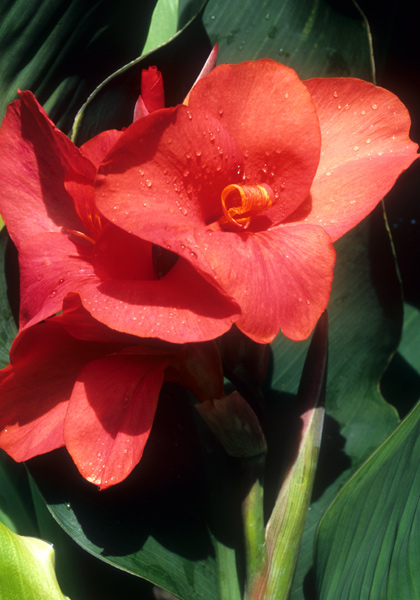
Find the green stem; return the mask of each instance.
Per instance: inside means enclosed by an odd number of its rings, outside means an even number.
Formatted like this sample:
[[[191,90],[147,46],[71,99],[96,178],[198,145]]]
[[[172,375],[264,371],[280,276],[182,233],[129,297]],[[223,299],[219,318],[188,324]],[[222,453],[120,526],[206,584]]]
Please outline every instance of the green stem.
[[[263,503],[263,476],[265,461],[265,454],[261,454],[257,456],[245,458],[241,461],[247,487],[247,494],[242,503],[242,514],[245,543],[246,575],[246,589],[251,590],[254,580],[261,572],[265,566],[267,557],[265,539],[265,533]]]

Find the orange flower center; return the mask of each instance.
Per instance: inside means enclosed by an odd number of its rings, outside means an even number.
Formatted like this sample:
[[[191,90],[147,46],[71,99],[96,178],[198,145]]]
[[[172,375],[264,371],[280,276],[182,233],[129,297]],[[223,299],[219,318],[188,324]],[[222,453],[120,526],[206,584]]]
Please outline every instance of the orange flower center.
[[[219,221],[220,225],[224,228],[245,230],[249,227],[252,218],[262,213],[272,206],[275,201],[274,192],[268,184],[252,185],[230,184],[224,188],[221,195],[221,199],[223,214]]]

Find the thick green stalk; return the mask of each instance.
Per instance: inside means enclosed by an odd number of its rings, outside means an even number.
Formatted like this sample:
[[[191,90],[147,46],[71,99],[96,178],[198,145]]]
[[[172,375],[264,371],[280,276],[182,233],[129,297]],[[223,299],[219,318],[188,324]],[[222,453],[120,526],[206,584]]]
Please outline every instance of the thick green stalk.
[[[305,363],[298,394],[298,401],[301,407],[301,419],[302,425],[297,454],[290,467],[284,480],[266,529],[267,562],[265,568],[253,582],[247,600],[286,600],[289,594],[298,555],[302,533],[309,505],[317,463],[322,432],[324,412],[323,405],[326,377],[328,324],[326,314],[321,318],[314,333]]]
[[[265,566],[267,557],[265,538],[265,530],[263,504],[263,477],[265,461],[265,453],[257,456],[242,459],[242,467],[247,487],[247,493],[242,503],[242,515],[244,532],[245,544],[246,576],[246,590],[251,589],[254,580]]]

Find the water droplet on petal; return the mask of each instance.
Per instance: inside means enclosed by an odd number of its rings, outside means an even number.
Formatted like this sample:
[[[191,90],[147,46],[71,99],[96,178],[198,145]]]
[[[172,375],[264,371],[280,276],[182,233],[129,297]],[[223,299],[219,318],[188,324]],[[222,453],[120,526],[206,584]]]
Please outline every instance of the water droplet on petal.
[[[372,104],[372,109],[375,110],[378,108],[377,104]]]
[[[358,146],[354,146],[353,149],[354,151],[358,151],[359,149],[359,147]]]
[[[333,94],[334,98],[337,98],[338,96],[338,92],[336,91],[335,90]]]

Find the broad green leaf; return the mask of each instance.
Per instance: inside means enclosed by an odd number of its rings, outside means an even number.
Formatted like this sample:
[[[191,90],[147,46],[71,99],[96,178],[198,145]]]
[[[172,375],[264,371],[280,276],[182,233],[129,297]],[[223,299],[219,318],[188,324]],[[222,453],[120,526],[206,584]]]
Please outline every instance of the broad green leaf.
[[[420,573],[418,567],[420,559],[420,526],[418,517],[420,492],[420,473],[418,467],[420,459],[420,404],[419,403],[396,430],[361,468],[346,485],[329,509],[321,522],[316,545],[316,571],[318,594],[320,600],[341,598],[351,600],[394,598],[414,599],[420,597]]]
[[[65,600],[66,596],[62,594],[58,585],[54,569],[54,551],[52,545],[39,539],[21,536],[11,531],[0,522],[0,593],[2,600],[60,600]]]
[[[0,96],[1,100],[0,119],[3,117],[7,104],[15,98],[17,89],[31,89],[56,124],[65,132],[69,131],[77,110],[99,83],[117,69],[139,55],[145,43],[156,0],[122,0],[116,3],[105,0],[96,0],[88,4],[83,0],[53,0],[39,0],[35,3],[24,0],[0,0]]]
[[[176,33],[178,24],[178,0],[158,0],[152,18],[148,34],[142,54],[146,54],[169,40]]]
[[[9,364],[9,353],[10,347],[17,333],[17,328],[11,311],[7,294],[7,285],[5,273],[5,258],[8,241],[9,238],[5,229],[0,231],[0,369]]]
[[[235,63],[257,58],[268,57],[293,67],[299,74],[302,79],[318,76],[354,76],[370,80],[372,76],[372,69],[369,37],[364,20],[351,0],[344,0],[339,3],[333,3],[326,0],[302,0],[298,2],[291,0],[267,0],[258,4],[250,0],[210,0],[205,10],[203,21],[212,43],[219,42],[219,63]]]

